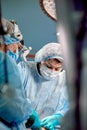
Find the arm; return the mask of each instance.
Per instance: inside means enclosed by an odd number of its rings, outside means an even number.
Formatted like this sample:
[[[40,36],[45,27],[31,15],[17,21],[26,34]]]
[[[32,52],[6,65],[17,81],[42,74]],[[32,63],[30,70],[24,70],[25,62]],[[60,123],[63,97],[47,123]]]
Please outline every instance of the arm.
[[[56,114],[46,117],[45,118],[41,120],[41,127],[43,127],[50,130],[53,130],[57,127],[55,126],[59,126],[60,127],[62,116],[61,114]]]
[[[59,114],[58,113],[64,116],[69,109],[69,98],[68,93],[67,86],[63,86],[63,89],[62,87],[61,92],[58,105],[56,110],[55,113],[55,114]]]
[[[31,105],[27,99],[25,95],[25,94],[22,83],[20,76],[20,73],[17,65],[13,59],[9,56],[6,54],[2,52],[0,52],[0,96],[1,94],[0,103],[0,115],[1,117],[9,122],[12,122],[14,120],[16,122],[21,122],[29,118],[29,115],[33,114],[32,113],[32,109]],[[7,77],[7,80],[6,77],[4,64],[4,58],[6,58]]]
[[[50,130],[54,130],[56,126],[61,127],[61,122],[62,118],[68,110],[69,108],[69,104],[68,97],[66,92],[66,88],[63,88],[61,92],[61,93],[58,105],[57,109],[53,115],[46,117],[45,118],[41,120],[41,126],[45,128]]]

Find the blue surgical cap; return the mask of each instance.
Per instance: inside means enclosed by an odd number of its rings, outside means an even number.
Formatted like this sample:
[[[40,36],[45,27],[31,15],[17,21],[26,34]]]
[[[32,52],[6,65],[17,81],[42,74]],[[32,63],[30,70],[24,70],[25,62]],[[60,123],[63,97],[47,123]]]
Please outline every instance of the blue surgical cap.
[[[6,37],[6,34],[3,38],[4,42],[4,44],[8,45],[11,44],[19,43],[20,42],[17,38],[13,37],[7,35]]]
[[[20,42],[18,39],[9,35],[3,35],[5,36],[0,36],[0,44],[5,44],[6,45],[18,43]]]
[[[48,43],[44,46],[36,53],[35,58],[35,62],[37,63],[51,59],[55,59],[54,58],[62,62],[64,60],[63,55],[62,48],[60,43]]]

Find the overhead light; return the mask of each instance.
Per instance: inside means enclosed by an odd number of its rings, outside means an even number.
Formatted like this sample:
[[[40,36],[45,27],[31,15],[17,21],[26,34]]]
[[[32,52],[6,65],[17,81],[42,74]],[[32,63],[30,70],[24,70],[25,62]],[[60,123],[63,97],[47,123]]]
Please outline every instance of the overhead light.
[[[55,0],[40,0],[40,5],[43,11],[47,16],[56,21],[57,21],[56,9]]]

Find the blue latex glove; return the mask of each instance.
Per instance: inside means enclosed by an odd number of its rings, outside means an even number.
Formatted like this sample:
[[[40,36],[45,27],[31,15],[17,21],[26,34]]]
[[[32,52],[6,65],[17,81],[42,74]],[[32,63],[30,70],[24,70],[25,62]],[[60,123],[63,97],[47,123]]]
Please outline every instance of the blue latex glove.
[[[33,111],[33,113],[28,120],[27,124],[26,122],[26,127],[29,128],[29,127],[34,130],[38,129],[39,130],[40,130],[40,121],[37,113],[35,112],[37,111]]]
[[[41,127],[43,127],[48,130],[55,130],[55,126],[58,125],[60,125],[62,116],[61,114],[57,114],[55,115],[54,115],[46,117],[45,118],[41,120],[41,125],[40,123]]]

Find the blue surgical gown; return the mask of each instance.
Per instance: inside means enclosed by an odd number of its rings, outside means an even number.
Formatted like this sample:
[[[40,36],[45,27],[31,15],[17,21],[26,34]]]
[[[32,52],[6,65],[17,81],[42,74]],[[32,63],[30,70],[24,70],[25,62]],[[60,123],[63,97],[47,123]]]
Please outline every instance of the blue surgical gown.
[[[27,62],[27,64],[23,62],[20,62],[18,65],[21,72],[23,84],[25,89],[26,94],[29,99],[30,100],[33,107],[37,112],[39,115],[40,119],[41,119],[47,116],[55,114],[61,114],[63,115],[68,111],[69,107],[69,102],[67,89],[66,84],[65,71],[60,72],[58,77],[57,77],[53,80],[47,80],[42,77],[38,72],[37,68],[37,64],[34,62]]]
[[[24,125],[24,123],[29,117],[32,113],[32,110],[30,102],[28,98],[26,97],[24,88],[22,84],[22,82],[20,72],[17,65],[13,59],[6,54],[2,52],[0,52],[0,117],[1,117],[6,121],[9,123],[16,123],[18,128],[16,129],[19,130],[24,130],[26,129]],[[5,59],[6,57],[6,61],[5,63]],[[6,71],[4,70],[7,69]]]

